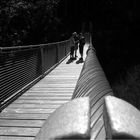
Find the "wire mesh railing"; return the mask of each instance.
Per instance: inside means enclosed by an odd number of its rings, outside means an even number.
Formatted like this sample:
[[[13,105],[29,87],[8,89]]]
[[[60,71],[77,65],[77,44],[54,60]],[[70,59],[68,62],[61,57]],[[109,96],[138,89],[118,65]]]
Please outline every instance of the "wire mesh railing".
[[[21,46],[0,48],[0,110],[1,110],[21,94],[24,89],[31,87],[29,86],[40,79],[53,67],[63,60],[64,57],[69,53],[70,49],[70,42],[71,41],[68,40],[60,42],[45,44],[37,45]]]

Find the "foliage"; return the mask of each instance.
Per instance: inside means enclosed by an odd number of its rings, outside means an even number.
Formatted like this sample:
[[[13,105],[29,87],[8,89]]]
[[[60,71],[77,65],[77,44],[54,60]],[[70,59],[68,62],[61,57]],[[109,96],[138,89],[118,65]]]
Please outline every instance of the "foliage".
[[[45,41],[49,41],[48,38],[50,37],[46,36],[52,32],[48,32],[50,28],[56,28],[60,22],[57,18],[56,11],[56,9],[60,0],[11,0],[2,0],[4,1],[0,1],[0,45],[3,46],[21,45],[25,44],[29,44],[42,43]],[[54,26],[54,22],[55,20],[55,24]]]
[[[123,99],[132,104],[139,109],[140,109],[140,91],[139,93],[140,89],[140,65],[137,65],[133,67],[128,70],[126,74],[125,78],[119,78],[116,82],[112,84],[112,88],[114,92],[115,96],[116,96]]]

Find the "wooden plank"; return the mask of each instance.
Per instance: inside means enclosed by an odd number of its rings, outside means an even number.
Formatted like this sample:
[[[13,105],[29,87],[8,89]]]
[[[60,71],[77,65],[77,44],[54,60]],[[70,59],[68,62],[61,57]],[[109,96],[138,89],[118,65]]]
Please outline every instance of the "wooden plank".
[[[61,84],[68,83],[72,84],[78,81],[75,79],[65,79],[67,78],[61,79],[54,79],[50,78],[50,80],[48,77],[47,79],[43,79],[45,80],[39,82],[39,84],[45,84],[43,83],[48,84],[53,84],[51,83],[57,84],[57,83]]]
[[[5,119],[7,120],[0,120],[0,127],[4,127],[2,126],[8,127],[12,127],[10,126],[17,127],[23,127],[21,126],[26,127],[40,127],[38,128],[42,127],[42,126],[44,122],[43,120],[9,120]]]
[[[65,80],[72,80],[76,81],[77,79],[77,77],[75,76],[68,76],[70,77],[66,76],[56,76],[58,77],[52,76],[48,76],[46,77],[42,80],[46,79],[44,80],[51,80],[49,79],[54,80],[61,80],[62,78],[63,82]],[[41,82],[42,82],[42,81],[41,80]]]
[[[49,89],[53,90],[54,88],[56,91],[56,89],[60,90],[58,89],[63,90],[61,89],[66,90],[64,89],[68,90],[66,89],[70,90],[71,88],[71,90],[75,88],[73,87],[64,87],[66,86],[62,87],[57,87],[53,86],[47,87],[48,86],[44,87],[33,87],[32,90],[38,90],[42,91],[43,90],[48,90],[46,89],[50,90]],[[52,89],[52,88],[53,88],[53,89]]]
[[[76,81],[76,79],[56,79],[58,80],[54,79],[46,79],[43,81],[41,81],[37,84],[66,84],[64,83],[68,84],[71,83],[69,84],[74,84]],[[62,80],[63,80],[63,81],[62,82]]]
[[[54,104],[63,104],[69,101],[63,100],[19,100],[21,99],[14,101],[14,103],[21,103],[19,104],[23,103],[26,104],[24,103],[31,104],[29,103],[34,104],[47,104],[45,103]]]
[[[37,91],[28,91],[24,94],[23,95],[36,94],[47,94],[45,93],[49,94],[53,94],[51,93],[56,94],[67,94],[65,95],[70,94],[74,93],[73,92],[73,90],[69,91],[60,90],[62,91],[58,90],[60,91],[54,90],[55,91],[50,90],[52,91],[41,91],[43,92]]]
[[[34,137],[22,137],[14,136],[16,137],[12,136],[0,136],[0,140],[34,140]]]
[[[17,120],[15,119],[20,120],[28,120],[26,119],[31,120],[46,120],[50,114],[40,113],[42,114],[38,113],[31,114],[29,113],[11,113],[5,112],[7,113],[0,113],[0,119],[13,119]]]
[[[40,108],[45,109],[49,108],[47,109],[55,109],[61,106],[61,104],[50,104],[52,105],[48,104],[11,104],[11,106],[10,104],[8,108],[10,109],[11,108],[21,108],[19,109],[24,108],[22,109],[27,108],[27,109],[30,108],[34,108],[39,109]]]
[[[49,80],[38,83],[38,85],[43,85],[43,86],[47,85],[51,84],[50,85],[54,84],[55,85],[62,84],[62,85],[66,84],[66,85],[70,84],[71,85],[76,85],[74,84],[78,81],[76,80],[75,80],[68,82],[67,78],[66,80],[65,78],[64,81],[61,81],[61,78],[60,80],[56,81],[58,80]]]
[[[46,91],[46,92],[51,91],[67,91],[65,92],[69,91],[73,91],[75,89],[73,88],[61,88],[63,87],[60,88],[56,87],[50,88],[46,87],[48,88],[31,88],[30,91],[37,91],[41,92]]]
[[[66,88],[66,87],[70,88],[74,88],[75,86],[75,84],[68,84],[64,83],[66,84],[39,84],[38,86],[38,84],[33,87],[36,88],[49,88],[47,87],[52,88],[50,87],[58,88],[62,88],[60,87],[64,88],[62,87]]]
[[[64,79],[62,78],[70,79],[68,78],[76,79],[77,80],[79,76],[77,73],[77,76],[73,76],[71,75],[67,76],[63,75],[49,75],[46,77],[51,78],[55,78],[56,79],[57,78],[62,79],[60,78]]]
[[[79,73],[77,72],[78,73],[74,72],[73,73],[71,72],[63,72],[63,76],[73,75],[77,75]],[[61,70],[60,72],[52,72],[52,75],[61,75],[62,74]]]
[[[29,137],[33,136],[31,137],[35,136],[37,136],[35,135],[39,132],[40,128],[28,128],[14,127],[0,127],[0,136],[25,136]]]
[[[25,97],[54,97],[55,96],[59,98],[60,97],[67,97],[71,98],[72,94],[71,93],[69,94],[61,93],[63,94],[56,93],[52,94],[54,93],[47,93],[49,94],[44,93],[38,94],[40,93],[29,93],[31,94],[26,94],[22,96]]]
[[[49,109],[51,108],[47,109],[19,109],[21,108],[17,109],[13,109],[9,108],[11,109],[7,108],[6,109],[2,111],[5,113],[7,112],[10,113],[27,113],[25,114],[29,113],[27,114],[31,113],[30,114],[38,113],[42,114],[47,113],[52,113],[56,110],[54,109]]]
[[[52,88],[47,88],[47,89],[40,91],[38,90],[40,89],[37,89],[33,91],[31,90],[26,92],[25,94],[32,93],[57,93],[55,92],[60,93],[73,93],[73,89],[72,88],[70,89],[63,89],[65,88],[61,89],[63,88],[59,89],[58,88],[50,89]]]
[[[43,92],[31,92],[29,93],[28,91],[28,93],[21,95],[24,96],[46,96],[44,95],[49,96],[72,96],[72,92],[48,92],[50,93],[45,92],[41,93]]]
[[[36,96],[38,97],[34,96],[23,96],[19,97],[19,99],[26,100],[69,100],[72,98],[68,96],[44,96],[46,97],[40,96],[42,97],[38,96],[40,97]]]

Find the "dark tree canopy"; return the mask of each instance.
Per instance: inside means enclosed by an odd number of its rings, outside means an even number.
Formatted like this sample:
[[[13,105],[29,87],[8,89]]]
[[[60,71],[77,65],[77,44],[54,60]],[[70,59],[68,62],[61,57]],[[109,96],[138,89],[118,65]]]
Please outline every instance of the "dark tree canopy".
[[[51,32],[54,34],[54,32],[57,32],[56,29],[60,24],[60,20],[57,18],[56,9],[58,5],[60,0],[11,0],[4,0],[0,1],[0,45],[3,46],[21,45],[26,44],[32,44],[41,43],[49,41],[51,41],[49,36],[50,34],[50,28],[52,28]]]

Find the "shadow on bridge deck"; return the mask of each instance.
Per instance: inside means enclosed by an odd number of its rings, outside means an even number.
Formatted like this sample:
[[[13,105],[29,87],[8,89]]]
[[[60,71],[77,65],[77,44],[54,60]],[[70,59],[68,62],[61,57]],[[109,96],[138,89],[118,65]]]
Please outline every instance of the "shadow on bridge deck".
[[[77,60],[79,59],[73,61],[69,61],[69,55],[64,61],[53,70],[45,77],[16,100],[1,112],[0,117],[0,140],[33,140],[34,138],[37,134],[45,121],[50,114],[63,104],[71,100],[73,93],[83,65],[84,64]],[[84,60],[86,56],[86,51],[88,48],[88,44],[85,45],[84,54]],[[78,59],[80,56],[78,52],[78,54]]]

